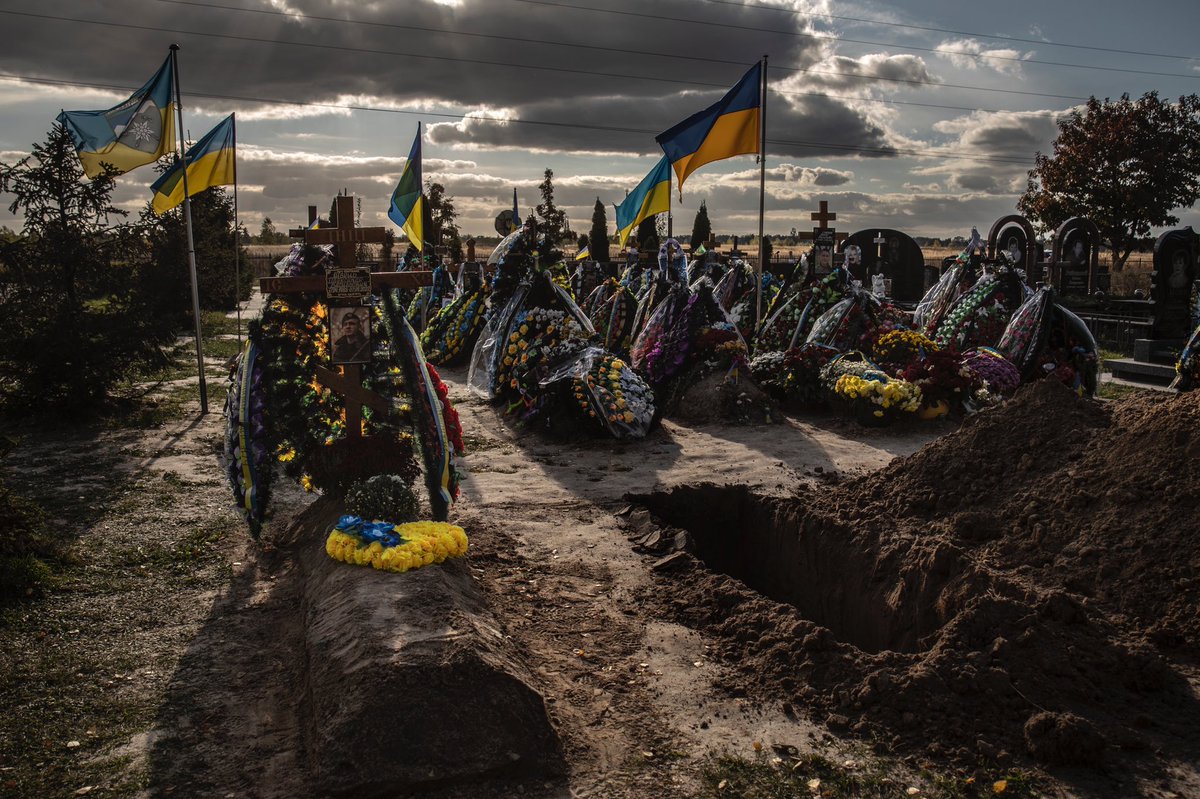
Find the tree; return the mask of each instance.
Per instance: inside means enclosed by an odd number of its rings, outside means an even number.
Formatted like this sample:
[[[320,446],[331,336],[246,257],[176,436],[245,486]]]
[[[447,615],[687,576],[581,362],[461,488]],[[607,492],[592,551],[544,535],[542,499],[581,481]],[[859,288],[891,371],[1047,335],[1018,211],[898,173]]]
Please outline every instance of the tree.
[[[456,221],[458,214],[450,197],[446,194],[444,186],[440,183],[427,181],[425,187],[426,202],[429,208],[431,229],[425,235],[427,240],[435,245],[448,247],[453,261],[457,263],[462,262],[462,244],[460,232]]]
[[[233,310],[238,302],[249,298],[253,276],[244,253],[236,243],[232,194],[217,185],[190,197],[199,302],[202,308],[208,310]],[[157,268],[146,274],[148,294],[154,313],[168,315],[184,323],[191,316],[191,294],[184,208],[182,204],[162,215],[157,215],[148,205],[142,216],[151,250],[151,258]],[[241,270],[236,269],[235,256],[240,260]],[[270,225],[269,219],[264,219],[263,227]]]
[[[706,201],[702,201],[700,206],[696,214],[690,241],[693,251],[701,245],[707,242],[711,238],[712,231],[706,205]]]
[[[1102,241],[1111,249],[1114,271],[1120,271],[1138,239],[1149,235],[1151,228],[1175,225],[1180,220],[1169,211],[1193,205],[1200,196],[1200,97],[1194,94],[1183,97],[1175,104],[1161,101],[1153,91],[1132,102],[1127,93],[1115,102],[1090,98],[1082,111],[1076,109],[1059,121],[1053,156],[1037,153],[1035,168],[1029,171],[1027,187],[1016,207],[1049,232],[1074,215],[1088,217],[1099,227]]]
[[[658,215],[656,214],[648,217],[640,222],[635,232],[635,244],[640,251],[650,251],[657,252],[659,245],[659,239],[657,221]]]
[[[554,202],[553,171],[548,167],[544,173],[544,180],[538,187],[543,201],[536,206],[536,212],[542,221],[540,226],[547,240],[553,245],[557,245],[565,239],[573,237],[565,211],[556,207]]]
[[[640,251],[645,252],[653,251],[658,252],[659,244],[659,214],[654,214],[637,223],[637,228],[634,233],[634,243]]]
[[[609,262],[609,241],[605,206],[597,196],[593,212],[591,231],[588,237],[590,255],[592,259],[601,262]]]
[[[0,249],[0,267],[6,287],[0,295],[0,312],[6,323],[0,326],[0,401],[11,410],[93,407],[116,381],[141,366],[165,362],[161,345],[174,339],[173,325],[146,312],[144,278],[152,268],[144,241],[136,227],[115,221],[126,214],[112,205],[113,178],[107,173],[87,182],[69,131],[55,124],[44,143],[33,146],[31,155],[13,164],[0,164],[0,190],[15,197],[8,209],[25,217],[21,237]]]
[[[277,231],[270,217],[264,217],[261,225],[259,234],[257,238],[256,243],[263,245],[270,245],[285,244],[289,241],[286,233]]]

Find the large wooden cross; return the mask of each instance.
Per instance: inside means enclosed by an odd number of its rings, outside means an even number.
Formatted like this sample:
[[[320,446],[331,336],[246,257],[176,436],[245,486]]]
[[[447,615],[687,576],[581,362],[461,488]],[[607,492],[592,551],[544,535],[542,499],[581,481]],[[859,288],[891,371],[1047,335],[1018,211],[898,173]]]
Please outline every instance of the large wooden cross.
[[[292,237],[303,238],[308,245],[335,244],[338,268],[351,268],[357,265],[357,244],[383,242],[385,233],[384,227],[357,228],[354,223],[354,198],[349,196],[337,196],[336,201],[337,227],[312,229],[311,225],[316,219],[316,206],[309,206],[309,227],[290,231]],[[341,364],[334,368],[316,365],[316,376],[319,382],[345,398],[347,438],[356,440],[361,438],[362,407],[368,407],[384,415],[389,410],[388,399],[363,387],[361,364]],[[326,293],[326,279],[324,275],[260,278],[260,289],[263,294],[283,294]],[[370,274],[371,290],[377,292],[385,288],[416,288],[432,285],[432,272],[375,272]],[[340,301],[353,306],[353,301]]]
[[[848,234],[840,233],[828,227],[827,223],[837,219],[836,213],[828,211],[828,201],[822,200],[819,203],[819,210],[815,212],[810,212],[811,220],[819,223],[818,227],[814,228],[811,233],[805,232],[798,233],[796,238],[801,241],[814,241],[827,230],[835,242],[841,242],[848,238]]]

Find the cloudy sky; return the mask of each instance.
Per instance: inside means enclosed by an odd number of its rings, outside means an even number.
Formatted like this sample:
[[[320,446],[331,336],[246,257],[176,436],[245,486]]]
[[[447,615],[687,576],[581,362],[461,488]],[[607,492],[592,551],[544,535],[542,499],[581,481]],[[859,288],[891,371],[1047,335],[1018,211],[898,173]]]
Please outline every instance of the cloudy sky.
[[[146,81],[178,42],[186,128],[195,140],[232,110],[238,114],[241,221],[254,231],[266,215],[281,229],[303,222],[309,203],[325,209],[343,188],[362,198],[363,224],[387,224],[386,206],[420,121],[425,124],[424,175],[444,184],[459,210],[464,233],[488,233],[516,187],[523,214],[533,208],[544,169],[553,168],[557,200],[577,230],[587,231],[597,196],[612,209],[662,155],[653,136],[718,99],[763,54],[769,55],[767,231],[812,228],[809,212],[826,199],[842,231],[891,226],[918,235],[962,235],[1013,211],[1036,151],[1050,151],[1056,117],[1092,95],[1113,98],[1156,90],[1167,99],[1200,90],[1196,0],[1146,0],[1135,4],[1009,0],[985,7],[947,0],[910,0],[904,3],[791,0],[248,0],[6,0],[0,12],[0,161],[12,163],[44,138],[59,110],[109,108]],[[689,178],[675,207],[676,230],[688,234],[699,202],[705,199],[717,233],[746,233],[757,229],[758,168],[752,155],[706,165]],[[121,178],[116,198],[132,212],[144,206],[155,173],[144,167]],[[1184,209],[1181,223],[1200,227],[1200,212]],[[19,227],[4,202],[0,224]]]

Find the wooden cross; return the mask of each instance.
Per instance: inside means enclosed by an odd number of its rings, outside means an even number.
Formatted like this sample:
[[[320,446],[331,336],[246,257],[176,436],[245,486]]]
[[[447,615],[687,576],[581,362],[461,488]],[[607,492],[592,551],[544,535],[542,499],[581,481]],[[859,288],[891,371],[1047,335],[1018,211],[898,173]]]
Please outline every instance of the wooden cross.
[[[836,213],[829,212],[827,201],[821,200],[819,203],[819,211],[810,214],[812,220],[820,222],[820,229],[824,229],[828,227],[827,222],[831,221],[835,221],[837,217]]]
[[[354,199],[350,196],[337,196],[336,201],[337,226],[330,228],[307,229],[304,233],[305,243],[310,246],[325,244],[337,245],[337,254],[338,266],[344,268],[354,268],[357,264],[356,245],[360,243],[382,243],[385,238],[385,228],[379,227],[356,228],[354,222]]]
[[[839,233],[828,227],[827,223],[836,220],[837,214],[828,210],[828,202],[822,199],[819,203],[819,211],[810,213],[811,219],[819,223],[818,227],[813,229],[812,233],[804,232],[798,233],[796,238],[801,241],[813,241],[823,232],[828,232],[835,242],[841,242],[849,238],[847,233]]]
[[[337,227],[312,229],[311,225],[316,219],[316,206],[309,206],[309,228],[292,230],[290,234],[296,238],[303,238],[308,245],[331,244],[336,246],[338,267],[354,267],[357,263],[356,244],[383,241],[385,228],[381,227],[356,228],[354,224],[354,199],[350,196],[336,197]],[[346,419],[346,437],[352,440],[361,439],[362,407],[368,407],[383,415],[389,411],[388,399],[363,387],[361,364],[340,364],[335,368],[316,365],[316,377],[321,384],[345,397]],[[295,277],[259,279],[262,294],[283,294],[326,293],[325,275],[307,275]],[[416,288],[432,285],[432,272],[385,272],[371,273],[371,290],[377,292],[385,288]],[[338,301],[351,306],[354,301]]]

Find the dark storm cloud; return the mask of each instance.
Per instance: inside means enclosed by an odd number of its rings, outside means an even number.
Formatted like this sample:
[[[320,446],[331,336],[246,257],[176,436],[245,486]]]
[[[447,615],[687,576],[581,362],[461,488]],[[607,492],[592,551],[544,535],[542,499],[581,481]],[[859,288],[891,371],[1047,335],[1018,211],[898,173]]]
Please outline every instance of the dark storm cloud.
[[[436,144],[472,149],[485,148],[517,148],[529,150],[561,150],[568,135],[570,148],[580,152],[650,154],[661,152],[653,137],[681,120],[715,102],[723,92],[708,93],[689,93],[653,99],[621,97],[574,98],[568,105],[552,99],[522,106],[516,116],[550,123],[539,125],[471,119],[460,123],[435,123],[429,127],[429,140]],[[768,150],[774,155],[794,157],[857,154],[876,157],[889,147],[886,132],[859,112],[831,98],[805,96],[770,99]],[[588,119],[599,129],[573,129],[562,127]]]
[[[469,104],[508,105],[602,93],[654,96],[685,88],[687,81],[721,85],[737,79],[740,64],[748,66],[765,50],[801,62],[820,43],[794,37],[795,27],[773,34],[525,4],[511,0],[464,0],[456,8],[427,1],[333,4],[311,0],[292,0],[288,3],[248,2],[244,8],[268,12],[295,11],[307,17],[254,13],[194,5],[143,0],[110,0],[103,5],[15,0],[8,10],[94,21],[90,24],[5,14],[6,43],[0,62],[5,71],[55,78],[138,85],[175,40],[180,43],[185,95],[189,91],[293,99],[329,100],[349,94],[403,101],[447,100]],[[660,0],[652,6],[656,15],[724,22],[744,19],[747,10],[716,4],[699,9],[687,0]],[[644,4],[630,3],[603,4],[610,10],[645,9]],[[581,71],[660,79],[656,80],[581,75]],[[542,44],[461,34],[483,34],[549,42]],[[652,54],[585,49],[579,45],[596,45]],[[70,53],[71,58],[46,59],[47,52]],[[142,27],[112,27],[94,23],[103,21]],[[348,18],[364,24],[330,21],[329,17]],[[432,33],[427,29],[448,29],[459,34]],[[659,53],[693,57],[663,59]],[[527,67],[497,66],[503,62]]]
[[[244,6],[265,14],[204,6],[209,3],[233,5],[229,0],[178,2],[115,0],[98,4],[13,0],[7,10],[51,17],[74,17],[84,23],[3,13],[7,45],[0,54],[0,72],[36,77],[133,87],[141,84],[164,56],[171,41],[181,43],[180,70],[185,101],[195,110],[260,112],[261,102],[208,98],[204,95],[423,109],[502,109],[505,115],[558,125],[471,123],[434,129],[434,143],[566,151],[648,153],[655,148],[646,133],[593,130],[576,126],[615,127],[657,133],[713,101],[766,51],[776,66],[909,76],[926,75],[921,60],[906,56],[830,57],[829,40],[809,37],[812,18],[723,4],[697,5],[690,0],[600,3],[608,13],[555,8],[512,0],[464,0],[454,7],[429,1],[330,4],[316,0],[253,0]],[[814,96],[773,102],[771,128],[784,140],[875,147],[885,145],[884,132],[838,101]],[[819,147],[783,144],[771,148],[783,155],[810,156],[823,154]],[[287,116],[332,112],[276,105],[268,113]],[[715,23],[677,22],[622,15],[619,11]],[[808,75],[806,85],[839,85],[837,77]],[[463,35],[469,33],[562,43],[545,44]],[[785,72],[772,70],[772,82],[796,84]],[[461,35],[419,31],[414,28],[455,30]],[[333,21],[327,17],[350,18],[364,25]],[[49,52],[70,54],[70,58],[46,58]],[[581,44],[615,49],[585,49]]]

